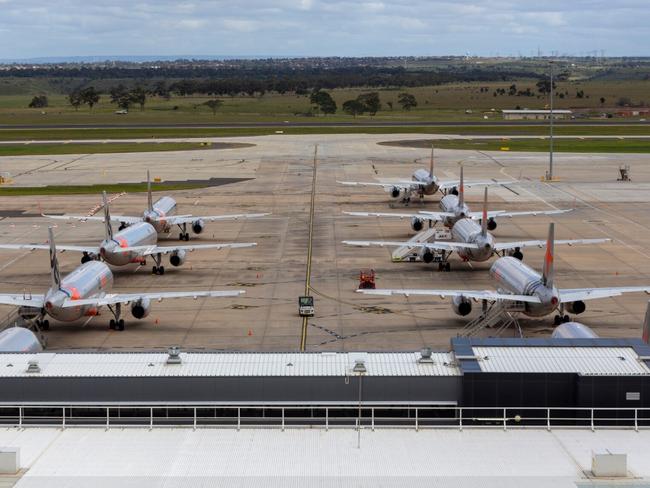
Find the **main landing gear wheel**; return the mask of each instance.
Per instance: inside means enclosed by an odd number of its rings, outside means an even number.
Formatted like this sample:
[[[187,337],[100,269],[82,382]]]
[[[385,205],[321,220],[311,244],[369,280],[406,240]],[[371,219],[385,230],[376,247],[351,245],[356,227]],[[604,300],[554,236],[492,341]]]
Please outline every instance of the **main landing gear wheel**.
[[[50,325],[48,320],[37,320],[36,323],[37,327],[41,329],[42,331],[49,330],[49,327]]]
[[[554,318],[554,325],[557,326],[563,323],[566,323],[571,321],[570,316],[568,315],[556,315]]]
[[[438,267],[439,271],[451,272],[451,267],[449,262],[445,262],[447,263],[439,263]]]
[[[152,270],[152,274],[163,275],[165,274],[165,270],[164,266],[153,266]]]
[[[116,320],[112,319],[109,322],[109,328],[113,330],[123,331],[125,327],[125,323],[123,319]]]
[[[179,235],[179,240],[189,241],[189,233],[185,232],[186,233],[181,232]]]

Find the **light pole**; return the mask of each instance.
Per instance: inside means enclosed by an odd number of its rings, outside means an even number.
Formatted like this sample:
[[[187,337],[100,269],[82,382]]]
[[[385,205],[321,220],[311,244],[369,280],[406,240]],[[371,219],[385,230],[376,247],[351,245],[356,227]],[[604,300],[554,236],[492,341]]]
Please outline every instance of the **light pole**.
[[[364,375],[367,371],[364,360],[356,360],[353,372],[357,374],[358,378],[359,385],[358,394],[358,406],[357,429],[358,434],[357,437],[357,448],[360,449],[361,422],[362,410],[362,380]]]
[[[550,136],[549,140],[550,144],[549,151],[549,170],[547,174],[547,181],[553,181],[553,168],[554,132],[554,98],[553,75],[553,60],[549,61],[550,73],[550,112],[549,117],[550,125]]]

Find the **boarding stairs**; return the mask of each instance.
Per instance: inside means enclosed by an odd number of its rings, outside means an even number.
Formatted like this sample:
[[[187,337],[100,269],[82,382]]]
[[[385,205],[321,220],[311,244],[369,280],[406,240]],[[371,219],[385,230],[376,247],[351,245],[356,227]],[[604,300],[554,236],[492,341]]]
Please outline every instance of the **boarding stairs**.
[[[501,302],[497,301],[485,308],[481,315],[464,326],[457,336],[462,337],[472,337],[487,328],[494,329],[494,336],[499,336],[506,330],[513,326],[520,337],[524,337],[521,328],[514,314],[523,311],[525,306],[524,302]]]
[[[409,246],[409,244],[414,244],[418,243],[431,242],[438,240],[449,240],[451,236],[450,232],[445,229],[429,228],[417,234],[408,241],[407,245],[397,248],[392,254],[392,262],[402,262],[406,261],[413,262],[421,261],[420,254],[420,248],[418,247]],[[435,256],[437,253],[433,252]]]

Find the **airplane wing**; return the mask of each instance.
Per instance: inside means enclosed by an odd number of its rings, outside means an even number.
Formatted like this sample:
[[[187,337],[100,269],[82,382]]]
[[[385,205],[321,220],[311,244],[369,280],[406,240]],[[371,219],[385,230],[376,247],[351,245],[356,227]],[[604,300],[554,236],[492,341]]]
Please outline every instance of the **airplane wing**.
[[[408,242],[386,241],[342,241],[343,244],[361,247],[368,247],[372,246],[385,247],[408,247],[412,248],[419,247],[423,247],[436,250],[453,251],[459,249],[478,249],[477,244],[453,242],[442,242],[438,241],[434,242]]]
[[[547,241],[543,240],[531,240],[529,241],[518,241],[499,243],[495,243],[495,250],[499,251],[518,248],[534,247],[538,247],[542,248],[546,245]],[[565,240],[556,240],[554,241],[556,245],[567,245],[571,246],[576,245],[599,244],[612,241],[610,240],[612,239],[605,238],[601,239],[587,239]]]
[[[242,290],[234,290],[232,291],[199,291],[177,292],[160,292],[146,293],[124,294],[109,294],[99,297],[75,300],[71,299],[66,300],[62,306],[66,308],[89,305],[98,306],[110,305],[119,303],[122,304],[127,304],[134,301],[145,299],[161,301],[165,299],[180,298],[190,298],[197,299],[201,297],[209,297],[213,298],[220,297],[238,297],[246,292]]]
[[[13,250],[50,250],[50,244],[41,245],[43,244],[0,244],[0,249]],[[99,254],[100,248],[96,246],[86,246],[64,245],[57,244],[57,250],[60,251],[83,252],[94,254]]]
[[[460,296],[477,300],[500,301],[498,300],[517,301],[535,303],[541,303],[540,299],[536,296],[507,294],[487,290],[483,291],[477,290],[452,290],[420,289],[358,289],[356,293],[361,293],[369,295],[380,295],[384,296],[403,295],[407,297],[412,295],[431,296],[435,296],[443,298]]]
[[[464,181],[464,187],[469,188],[476,186],[491,186],[511,184],[516,183],[512,180],[506,181],[501,181],[487,180],[485,181]],[[459,187],[460,185],[460,180],[448,180],[450,181],[439,182],[438,185],[441,190],[447,190]]]
[[[63,220],[72,220],[84,222],[87,221],[96,221],[103,222],[105,217],[101,216],[93,216],[71,215],[58,215],[40,214],[44,217],[52,219]],[[133,224],[144,221],[142,217],[127,216],[119,215],[111,215],[110,222]]]
[[[488,218],[500,218],[507,217],[509,218],[521,216],[555,215],[569,212],[574,209],[559,209],[557,210],[526,211],[511,212],[503,211],[488,211]],[[482,212],[470,212],[471,219],[482,219]]]
[[[164,220],[168,223],[174,225],[186,223],[192,223],[198,220],[202,220],[206,222],[210,222],[226,220],[254,219],[270,215],[270,213],[256,213],[254,214],[235,214],[225,215],[203,216],[195,216],[189,215],[164,217]]]
[[[191,252],[195,250],[206,249],[240,248],[254,247],[258,243],[220,243],[216,244],[203,244],[191,245],[169,246],[159,246],[155,245],[141,246],[135,246],[115,249],[115,252],[125,253],[132,252],[136,252],[143,256],[158,254],[166,254],[181,251],[186,251]]]
[[[625,293],[635,293],[644,292],[650,295],[650,286],[638,286],[636,287],[621,287],[599,288],[566,289],[559,290],[560,296],[560,302],[565,303],[606,298],[619,296]]]
[[[44,305],[44,295],[32,295],[23,293],[19,294],[8,294],[4,293],[0,295],[0,304],[7,305],[31,307],[38,308],[42,308]]]
[[[447,217],[453,217],[455,214],[444,212],[436,212],[404,213],[393,213],[371,212],[343,212],[344,214],[354,216],[365,217],[392,218],[407,219],[416,218],[425,220],[440,221]]]
[[[364,182],[342,181],[337,181],[337,183],[348,186],[369,186],[382,187],[388,189],[395,187],[406,189],[409,189],[418,186],[418,182],[410,180],[400,180],[402,181],[384,182]]]

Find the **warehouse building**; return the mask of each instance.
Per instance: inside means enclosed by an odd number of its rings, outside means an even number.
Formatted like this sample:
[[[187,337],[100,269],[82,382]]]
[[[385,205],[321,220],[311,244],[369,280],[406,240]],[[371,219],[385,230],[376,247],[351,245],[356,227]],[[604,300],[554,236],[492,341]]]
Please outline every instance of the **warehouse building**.
[[[551,110],[515,109],[514,109],[512,110],[502,110],[503,118],[506,120],[546,120],[550,119]],[[573,112],[570,110],[553,110],[554,120],[569,119],[573,116]]]

